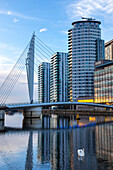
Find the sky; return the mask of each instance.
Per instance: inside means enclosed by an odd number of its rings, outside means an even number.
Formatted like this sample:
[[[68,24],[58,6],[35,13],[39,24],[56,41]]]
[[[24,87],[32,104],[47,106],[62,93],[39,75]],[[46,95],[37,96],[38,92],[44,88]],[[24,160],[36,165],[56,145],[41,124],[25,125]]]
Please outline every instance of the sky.
[[[72,22],[74,21],[81,20],[81,16],[86,17],[91,17],[97,20],[101,21],[102,37],[106,42],[113,39],[113,0],[55,0],[18,0],[20,1],[14,0],[0,0],[0,84],[2,83],[9,72],[17,60],[28,43],[34,31],[37,37],[38,37],[50,47],[53,51],[57,51],[68,52],[68,40],[67,31],[72,28]]]

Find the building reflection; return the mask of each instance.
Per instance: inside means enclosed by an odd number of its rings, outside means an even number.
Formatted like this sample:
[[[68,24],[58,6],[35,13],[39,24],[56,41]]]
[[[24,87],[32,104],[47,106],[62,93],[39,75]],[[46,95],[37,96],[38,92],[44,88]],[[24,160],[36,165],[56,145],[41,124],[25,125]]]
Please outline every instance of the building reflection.
[[[0,120],[0,132],[4,131],[5,127],[4,124],[4,120]]]
[[[46,163],[50,161],[50,131],[45,131],[41,132],[41,130],[38,134],[38,161],[39,159],[40,163],[44,164],[42,163]]]
[[[108,166],[111,169],[113,169],[113,150],[112,146],[113,140],[113,128],[112,124],[103,124],[101,125],[84,128],[84,127],[71,130],[49,130],[43,131],[43,133],[40,131],[38,134],[38,142],[37,144],[38,148],[37,157],[41,164],[50,163],[51,165],[51,169],[60,169],[64,170],[68,169],[77,170],[95,170],[103,168],[101,169],[107,169]],[[77,154],[77,150],[80,148],[84,148],[85,152],[85,157],[82,159],[79,158]]]
[[[25,166],[25,170],[32,170],[33,166],[33,133],[34,132],[30,131],[29,136],[28,145],[26,159]]]
[[[95,140],[92,139],[95,138],[95,131],[93,127],[93,130],[89,128],[80,128],[76,130],[61,130],[55,131],[49,132],[51,131],[46,131],[42,133],[38,133],[38,158],[42,164],[48,162],[48,160],[51,164],[52,169],[77,169],[92,169],[96,170],[97,168],[97,164],[95,148]],[[79,148],[84,148],[85,150],[85,155],[86,155],[82,161],[78,159],[77,150]]]
[[[63,129],[74,128],[84,126],[88,126],[92,124],[93,125],[97,123],[98,123],[113,121],[113,117],[109,117],[99,116],[95,117],[93,116],[87,117],[89,116],[79,117],[79,114],[78,117],[73,115],[69,116],[64,116],[52,115],[50,116],[41,116],[41,118],[25,118],[23,121],[23,128],[26,128],[31,129],[29,128],[38,129]]]
[[[42,164],[45,163],[47,163],[49,161],[51,163],[52,169],[56,169],[61,167],[62,169],[66,169],[66,167],[70,167],[70,162],[68,161],[70,156],[69,155],[69,135],[68,131],[58,131],[60,132],[55,131],[51,132],[52,131],[45,131],[42,133],[38,133],[38,158]]]
[[[26,128],[31,129],[31,128],[34,129],[41,129],[42,127],[42,122],[40,118],[34,118],[36,119],[30,118],[28,119],[24,119],[23,122],[23,128],[28,129]]]
[[[108,125],[107,123],[106,125],[96,126],[96,130],[95,128],[96,134],[96,154],[97,156],[98,168],[102,167],[103,169],[107,169],[109,166],[109,169],[113,169],[113,149],[112,145],[113,141],[113,125],[111,124]]]
[[[47,129],[31,131],[13,131],[6,133],[1,133],[1,137],[0,141],[1,147],[0,149],[1,153],[1,162],[2,166],[1,170],[6,168],[3,168],[4,164],[3,160],[5,156],[6,162],[7,163],[12,166],[19,166],[19,169],[24,169],[28,170],[37,169],[40,167],[44,169],[48,164],[48,169],[59,170],[69,170],[67,169],[76,170],[82,170],[113,169],[113,149],[112,145],[113,141],[113,123],[107,123],[103,124],[94,126],[77,128],[73,129],[61,129],[55,130],[51,129],[51,130]],[[84,148],[85,152],[85,157],[82,159],[79,158],[76,151],[80,148]]]

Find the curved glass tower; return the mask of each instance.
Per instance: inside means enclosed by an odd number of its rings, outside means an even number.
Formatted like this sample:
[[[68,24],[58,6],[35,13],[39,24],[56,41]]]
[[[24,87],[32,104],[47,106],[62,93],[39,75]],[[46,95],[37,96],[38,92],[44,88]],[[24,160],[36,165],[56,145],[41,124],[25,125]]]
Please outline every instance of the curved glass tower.
[[[88,19],[80,21],[74,22],[72,24],[73,28],[69,30],[68,31],[68,53],[69,73],[69,84],[68,89],[69,87],[68,93],[69,91],[68,97],[69,101],[76,101],[77,96],[78,97],[87,96],[93,96],[94,90],[93,81],[94,83],[94,62],[98,60],[97,47],[97,40],[100,40],[101,42],[101,30],[100,26],[101,22],[100,21],[96,21],[91,18],[88,18]]]

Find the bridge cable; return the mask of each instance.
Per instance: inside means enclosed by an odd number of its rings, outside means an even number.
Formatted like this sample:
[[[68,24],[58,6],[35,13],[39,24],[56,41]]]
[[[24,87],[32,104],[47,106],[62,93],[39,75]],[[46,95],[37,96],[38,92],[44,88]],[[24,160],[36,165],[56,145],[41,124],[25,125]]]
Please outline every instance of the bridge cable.
[[[36,36],[35,36],[37,40],[38,40],[44,45],[53,53],[56,53],[48,46],[41,40]]]
[[[48,54],[46,49],[46,52],[44,47],[44,49],[37,44],[34,44],[41,49],[46,55],[50,57],[52,54]]]
[[[10,94],[10,92],[13,88],[19,78],[20,77],[21,73],[25,67],[25,65],[21,71],[20,70],[17,70],[17,71],[20,71],[20,73],[17,74],[16,72],[13,72],[13,76],[10,77],[10,79],[7,80],[7,84],[4,85],[4,88],[6,88],[4,91],[2,91],[1,95],[2,94],[2,96],[1,99],[2,101],[6,101],[7,98],[6,96],[9,96],[8,94]],[[7,85],[9,85],[7,86]],[[5,95],[7,95],[5,96]],[[2,90],[3,90],[3,89]]]
[[[39,48],[42,52],[48,56],[49,56],[48,60],[50,60],[49,57],[50,59],[50,54],[46,53],[43,49],[36,44],[37,48],[38,46]]]
[[[30,42],[29,42],[25,49],[19,58],[16,63],[13,67],[9,74],[6,78],[4,82],[2,84],[0,88],[0,96],[1,94],[0,98],[3,100],[1,100],[1,104],[5,104],[4,103],[7,99],[10,93],[10,92],[13,88],[20,76],[24,68],[25,67],[20,66],[19,62],[21,63],[22,61],[21,60],[26,57],[24,56],[27,49],[28,49]],[[19,74],[19,75],[15,77],[15,75],[18,70]],[[10,85],[12,85],[11,90],[10,89]],[[18,64],[18,69],[17,67]],[[15,79],[12,78],[14,77]],[[13,80],[15,81],[12,81]],[[5,96],[6,95],[8,96]]]
[[[18,63],[15,64],[17,66],[13,69],[13,74],[12,74],[9,77],[7,76],[7,83],[5,83],[6,81],[4,82],[5,84],[4,85],[3,87],[5,90],[2,90],[2,92],[0,94],[4,94],[4,96],[8,90],[10,90],[10,86],[13,84],[14,81],[15,81],[15,75],[17,80],[20,73],[22,71],[20,70],[20,64],[21,64],[21,62],[22,62],[21,69],[24,69],[25,66],[23,66],[23,60],[22,61],[20,60],[20,61],[18,61]],[[18,75],[17,75],[18,72]],[[20,58],[21,59],[21,58]],[[23,67],[23,68],[22,68]]]
[[[50,61],[41,51],[36,48],[37,51],[41,54],[42,54],[43,58],[44,56],[50,63]],[[36,52],[35,51],[35,53],[36,53]]]
[[[36,42],[40,45],[41,45],[41,48],[42,46],[45,50],[46,48],[46,52],[47,50],[49,54],[52,55],[53,55],[53,53],[49,51],[46,47],[43,46],[45,45],[42,45],[36,38]]]
[[[37,52],[34,53],[38,56],[43,60],[39,62],[49,62],[47,61],[40,56],[39,55]]]

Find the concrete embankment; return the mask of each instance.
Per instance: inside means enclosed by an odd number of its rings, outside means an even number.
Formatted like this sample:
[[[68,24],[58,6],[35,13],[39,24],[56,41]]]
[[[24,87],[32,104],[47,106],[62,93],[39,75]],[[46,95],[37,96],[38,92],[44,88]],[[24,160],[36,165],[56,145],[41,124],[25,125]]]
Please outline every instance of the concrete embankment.
[[[64,116],[71,115],[78,115],[76,114],[87,116],[113,116],[113,111],[106,111],[108,110],[102,111],[95,111],[83,110],[85,111],[81,110],[77,111],[79,110],[55,110],[43,109],[42,111],[42,115],[46,115],[50,116],[52,114]]]

